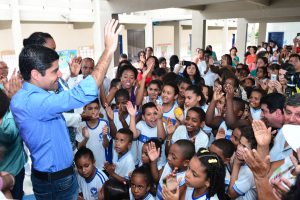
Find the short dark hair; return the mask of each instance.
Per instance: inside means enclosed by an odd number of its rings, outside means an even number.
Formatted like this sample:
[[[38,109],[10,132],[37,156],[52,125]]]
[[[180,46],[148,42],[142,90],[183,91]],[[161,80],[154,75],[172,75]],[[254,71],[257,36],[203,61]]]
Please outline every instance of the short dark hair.
[[[84,107],[86,107],[90,104],[95,103],[99,105],[97,106],[100,106],[99,99],[97,98],[95,99],[91,102],[85,105]]]
[[[293,57],[299,58],[297,59],[300,60],[300,55],[296,54],[291,54],[289,58],[290,59]]]
[[[38,45],[43,45],[47,43],[46,40],[47,39],[53,39],[51,35],[49,33],[39,32],[35,32],[31,34],[28,38],[23,40],[23,46],[26,47],[26,46],[35,44]]]
[[[267,68],[270,69],[271,71],[278,70],[280,69],[280,65],[278,64],[272,63],[274,64],[272,64]]]
[[[127,59],[127,55],[125,54],[121,54],[120,57],[120,59]]]
[[[127,99],[128,100],[130,100],[129,92],[125,89],[120,89],[116,91],[115,95],[115,99],[120,98],[118,97],[123,97]]]
[[[121,60],[123,61],[119,62],[117,70],[116,77],[114,78],[120,78],[121,74],[120,76],[120,71],[123,66],[128,65],[133,65],[129,62],[131,61],[125,60]],[[126,65],[123,65],[124,64]]]
[[[205,50],[203,54],[203,57],[206,53],[209,54],[211,56],[212,55],[212,51],[209,50]]]
[[[179,86],[183,83],[185,83],[189,85],[192,85],[192,83],[190,79],[184,78],[178,81],[178,86]]]
[[[239,111],[244,111],[245,109],[245,101],[242,99],[237,97],[233,97],[234,106],[235,105],[236,105]]]
[[[110,87],[112,88],[113,87],[117,87],[118,85],[121,81],[119,78],[116,78],[112,80],[111,83]]]
[[[180,139],[182,140],[178,140],[173,144],[177,144],[178,146],[182,151],[184,159],[189,160],[194,156],[195,152],[195,146],[191,141],[184,139]]]
[[[202,108],[198,107],[194,107],[190,108],[187,112],[187,113],[191,111],[192,111],[196,112],[199,116],[200,122],[201,122],[205,121],[206,115],[206,114]]]
[[[286,99],[286,98],[283,94],[277,93],[271,93],[266,95],[265,95],[261,98],[260,102],[261,106],[262,104],[266,104],[268,109],[271,114],[277,110],[278,109],[280,109],[282,114],[283,114],[283,110]]]
[[[287,99],[285,103],[284,108],[286,108],[286,106],[299,107],[300,105],[300,93],[297,93],[293,95],[288,98]]]
[[[257,149],[257,142],[255,137],[254,132],[252,128],[253,127],[247,126],[244,127],[240,129],[241,133],[241,137],[245,137],[251,145],[251,149]]]
[[[164,86],[164,87],[167,86],[173,87],[175,94],[176,96],[179,92],[179,89],[177,85],[175,83],[169,82],[170,83],[166,83]]]
[[[157,68],[155,71],[155,75],[157,75],[159,77],[164,75],[165,73],[166,75],[166,72],[164,68]]]
[[[146,115],[145,114],[147,108],[151,108],[155,107],[156,109],[156,105],[152,102],[149,102],[145,104],[142,106],[142,115]]]
[[[164,57],[160,57],[158,60],[159,64],[160,64],[164,61],[166,61],[166,58]]]
[[[223,138],[216,140],[211,143],[223,151],[222,153],[225,159],[230,158],[231,158],[233,154],[235,151],[235,147],[233,143],[230,140]]]
[[[295,71],[295,67],[291,64],[287,63],[283,63],[282,65],[281,63],[280,69],[282,69],[288,71]]]
[[[142,166],[139,167],[134,170],[132,174],[131,179],[136,175],[138,174],[143,176],[143,178],[145,181],[147,186],[150,186],[148,185],[152,186],[153,184],[153,182],[151,172],[149,169],[142,165]]]
[[[0,100],[1,98],[0,105],[0,118],[1,120],[9,109],[10,104],[10,100],[9,99],[4,92],[0,89]]]
[[[106,181],[103,186],[102,189],[104,192],[104,198],[105,200],[120,199],[130,199],[129,190],[128,186],[126,185],[122,182],[116,179],[110,179]]]
[[[136,68],[131,65],[125,65],[121,67],[120,72],[120,77],[122,77],[123,73],[127,70],[131,70],[134,74],[135,75],[135,79],[137,79],[138,72]]]
[[[160,91],[161,89],[162,82],[158,80],[152,80],[149,82],[147,87],[149,87],[151,85],[157,85]]]
[[[126,135],[130,143],[132,143],[133,137],[133,133],[130,129],[126,128],[122,128],[118,130],[118,134],[119,133]]]
[[[251,78],[247,78],[244,80],[250,80],[253,86],[254,84],[255,86],[255,80]]]
[[[238,52],[236,47],[233,47],[229,50],[230,54],[232,50],[235,49],[236,51],[237,52]]]
[[[171,82],[175,83],[175,80],[177,76],[174,72],[170,72],[165,74],[164,74],[162,78],[163,85],[164,84]]]
[[[43,76],[45,76],[46,70],[52,67],[54,61],[57,61],[59,58],[58,54],[53,50],[49,48],[39,45],[29,45],[25,47],[24,47],[21,52],[19,56],[19,66],[21,74],[23,78],[23,79],[27,81],[31,79],[31,71],[33,70],[37,70]]]
[[[265,74],[265,78],[268,78],[268,74],[267,67],[258,67],[256,73],[257,75],[258,69],[262,69],[263,71],[264,76]]]
[[[90,158],[93,163],[94,161],[94,155],[92,151],[88,148],[86,146],[82,146],[76,153],[74,157],[74,161],[76,164],[76,161],[82,157],[86,157]]]
[[[153,53],[153,48],[149,46],[150,47],[147,47],[145,48],[145,52],[146,52],[148,48],[150,48]]]
[[[262,97],[268,94],[267,93],[265,90],[261,89],[253,89],[251,93],[256,92],[260,93],[262,96]]]

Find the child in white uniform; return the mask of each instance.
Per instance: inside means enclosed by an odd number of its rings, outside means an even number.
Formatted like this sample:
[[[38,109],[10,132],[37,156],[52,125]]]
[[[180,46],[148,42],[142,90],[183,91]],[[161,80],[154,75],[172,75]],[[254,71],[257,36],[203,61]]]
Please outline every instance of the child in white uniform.
[[[260,100],[263,96],[267,94],[266,91],[265,91],[261,89],[254,89],[253,91],[252,89],[251,95],[249,99],[250,109],[251,113],[251,117],[249,114],[248,118],[250,122],[251,124],[253,120],[258,120],[262,119],[261,114],[261,107]]]
[[[159,96],[161,92],[161,82],[157,80],[152,80],[152,82],[151,80],[147,86],[147,92],[148,96],[144,97],[143,104],[151,102],[162,105],[162,100],[161,96]]]
[[[163,118],[164,116],[163,122],[167,123],[166,122],[167,118],[171,118],[174,125],[175,125],[176,120],[175,113],[174,113],[176,108],[178,108],[175,105],[175,99],[177,98],[179,90],[176,84],[174,83],[167,83],[166,85],[165,83],[162,93],[162,97],[163,105],[162,103],[164,113],[163,114]]]

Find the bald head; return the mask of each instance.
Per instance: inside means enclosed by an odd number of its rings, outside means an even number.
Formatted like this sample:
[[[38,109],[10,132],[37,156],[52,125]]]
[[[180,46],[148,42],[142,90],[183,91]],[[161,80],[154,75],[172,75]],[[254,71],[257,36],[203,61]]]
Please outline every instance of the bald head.
[[[85,78],[89,75],[91,74],[94,69],[94,60],[91,58],[85,58],[82,63],[82,67],[81,68],[83,76],[83,78]]]

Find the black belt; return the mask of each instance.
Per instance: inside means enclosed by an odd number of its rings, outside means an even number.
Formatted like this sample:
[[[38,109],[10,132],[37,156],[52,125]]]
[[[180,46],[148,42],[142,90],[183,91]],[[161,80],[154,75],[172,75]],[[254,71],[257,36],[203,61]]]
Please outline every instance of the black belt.
[[[41,180],[50,181],[57,180],[68,176],[72,174],[73,174],[73,165],[71,165],[71,166],[62,170],[55,172],[42,172],[35,170],[32,166],[32,173],[34,176],[35,177]]]

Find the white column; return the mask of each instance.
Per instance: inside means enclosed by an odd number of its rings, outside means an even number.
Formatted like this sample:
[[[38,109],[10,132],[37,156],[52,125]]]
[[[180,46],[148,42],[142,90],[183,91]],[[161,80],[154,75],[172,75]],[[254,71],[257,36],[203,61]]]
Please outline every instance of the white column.
[[[254,23],[252,24],[251,37],[251,45],[256,46],[255,43],[255,34],[256,30],[255,32],[256,28],[256,24]]]
[[[23,46],[21,30],[20,19],[18,5],[18,0],[11,0],[12,12],[12,29],[14,45],[15,52],[17,63],[17,72],[19,69],[19,60],[18,58]]]
[[[177,55],[180,59],[180,44],[181,32],[181,28],[180,21],[178,21],[174,23],[174,54]]]
[[[238,49],[238,53],[237,54],[239,57],[241,62],[243,62],[244,54],[246,50],[246,46],[247,30],[247,24],[248,22],[243,18],[239,18],[237,21],[237,27],[236,42],[236,48]]]
[[[154,50],[153,43],[153,24],[152,19],[150,15],[151,14],[147,14],[147,23],[145,27],[145,47],[153,47]]]
[[[266,42],[266,35],[267,27],[267,23],[259,23],[259,27],[258,38],[258,45],[262,44],[260,43],[262,42]]]
[[[94,1],[93,0],[94,4],[95,21],[93,27],[94,39],[95,59],[96,64],[98,62],[100,57],[104,51],[105,47],[104,34],[104,29],[107,22],[112,19],[112,13],[109,12],[109,6],[107,1]],[[106,75],[107,76],[112,79],[113,77],[114,59],[114,55],[112,58],[112,62],[111,62]]]
[[[205,43],[206,39],[206,21],[204,17],[200,11],[192,11],[192,46],[191,53],[192,51],[191,59],[195,56],[196,52],[195,51],[196,48],[204,48]]]
[[[225,18],[224,23],[222,38],[222,55],[227,53],[228,55],[228,51],[229,49],[227,47],[228,30],[228,20],[226,19]]]

